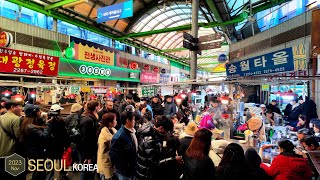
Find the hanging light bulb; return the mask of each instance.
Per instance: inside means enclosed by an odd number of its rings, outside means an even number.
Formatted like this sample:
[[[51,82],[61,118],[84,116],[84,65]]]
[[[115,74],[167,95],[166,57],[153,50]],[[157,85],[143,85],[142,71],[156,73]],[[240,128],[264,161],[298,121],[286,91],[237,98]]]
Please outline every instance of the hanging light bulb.
[[[31,98],[35,98],[37,93],[35,91],[31,91],[30,94]]]

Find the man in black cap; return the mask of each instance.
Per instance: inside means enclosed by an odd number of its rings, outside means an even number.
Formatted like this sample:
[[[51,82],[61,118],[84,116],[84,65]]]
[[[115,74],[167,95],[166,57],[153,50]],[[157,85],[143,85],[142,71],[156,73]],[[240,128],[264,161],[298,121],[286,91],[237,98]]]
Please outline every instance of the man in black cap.
[[[270,109],[271,111],[281,115],[281,111],[280,110],[277,106],[277,101],[276,100],[272,100],[271,102],[267,107],[267,109]]]
[[[121,102],[119,108],[119,114],[120,114],[125,110],[126,106],[130,105],[135,106],[135,103],[134,103],[132,94],[127,94],[126,97],[126,99]]]

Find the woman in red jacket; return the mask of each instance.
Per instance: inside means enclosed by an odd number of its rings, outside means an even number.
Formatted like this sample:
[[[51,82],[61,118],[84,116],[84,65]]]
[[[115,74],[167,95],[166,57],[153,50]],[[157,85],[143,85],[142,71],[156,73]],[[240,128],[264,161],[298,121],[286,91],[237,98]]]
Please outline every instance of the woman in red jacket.
[[[302,158],[302,156],[295,154],[294,150],[294,146],[291,141],[287,140],[283,140],[278,143],[279,144],[280,154],[274,158],[271,165],[269,166],[263,163],[259,166],[266,171],[265,172],[275,180],[308,180],[311,178],[312,174],[311,168],[309,167],[307,159]]]

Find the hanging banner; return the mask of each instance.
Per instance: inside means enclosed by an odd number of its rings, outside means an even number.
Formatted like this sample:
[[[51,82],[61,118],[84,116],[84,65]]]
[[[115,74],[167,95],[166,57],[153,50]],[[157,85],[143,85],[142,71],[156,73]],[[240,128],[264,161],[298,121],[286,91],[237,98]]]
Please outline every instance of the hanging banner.
[[[157,73],[150,72],[144,71],[142,71],[140,77],[140,82],[143,83],[158,83],[159,81],[159,77]]]
[[[100,8],[98,8],[97,13],[97,21],[98,23],[102,23],[107,21],[125,18],[133,16],[133,0],[128,0],[128,1],[121,3],[115,4],[113,5]]]
[[[269,74],[299,70],[303,70],[306,69],[306,61],[305,46],[301,45],[296,46],[277,51],[260,56],[255,57],[237,62],[227,64],[226,66],[227,72],[227,76],[252,76],[265,74]]]
[[[4,48],[0,48],[0,72],[4,73],[19,74],[35,75],[42,76],[57,76],[58,72],[59,62],[59,58],[57,57],[29,52]]]
[[[114,58],[115,54],[112,52],[107,51],[94,48],[93,46],[91,47],[90,47],[87,45],[77,44],[75,42],[74,46],[75,52],[75,59],[95,63],[104,64],[110,66],[114,66]]]

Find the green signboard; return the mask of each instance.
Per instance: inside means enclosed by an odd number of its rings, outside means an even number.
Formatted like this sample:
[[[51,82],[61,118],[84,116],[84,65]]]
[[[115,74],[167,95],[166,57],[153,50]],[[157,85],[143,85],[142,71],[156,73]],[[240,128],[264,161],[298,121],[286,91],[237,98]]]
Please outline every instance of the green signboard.
[[[146,87],[148,86],[143,86],[142,89],[142,96],[144,97],[148,97],[155,96],[157,92],[157,91],[156,87],[150,86]]]
[[[80,90],[80,86],[71,86],[70,91],[71,94],[78,94]]]
[[[59,69],[59,76],[75,77],[84,78],[94,78],[108,80],[130,81],[131,82],[140,82],[139,76],[140,72],[140,70],[133,70],[114,66],[110,66],[83,61],[67,59],[65,58],[60,58]],[[130,76],[130,72],[135,74],[135,76]]]

